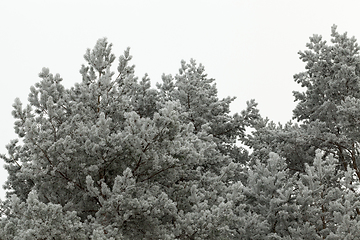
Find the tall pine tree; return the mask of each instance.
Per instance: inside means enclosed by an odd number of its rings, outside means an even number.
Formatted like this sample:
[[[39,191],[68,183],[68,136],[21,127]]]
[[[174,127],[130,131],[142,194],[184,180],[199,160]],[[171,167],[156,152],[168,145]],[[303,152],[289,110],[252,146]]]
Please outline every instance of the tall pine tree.
[[[1,239],[65,239],[65,231],[70,239],[196,239],[231,237],[233,232],[226,221],[218,221],[219,208],[229,212],[232,206],[223,206],[224,192],[238,178],[241,168],[237,162],[246,161],[246,152],[239,150],[235,141],[243,136],[249,120],[257,117],[257,110],[252,106],[241,114],[229,115],[229,105],[234,98],[219,100],[213,79],[207,79],[202,65],[197,66],[192,59],[189,64],[182,62],[180,72],[175,78],[164,77],[157,90],[151,88],[147,74],[139,81],[135,74],[135,66],[130,64],[131,56],[128,48],[120,58],[116,75],[111,69],[115,57],[111,52],[112,45],[105,39],[100,39],[92,50],[88,49],[84,57],[87,63],[81,67],[82,82],[69,89],[64,88],[60,75],[53,75],[45,67],[39,75],[41,81],[31,88],[28,105],[24,108],[18,98],[14,104],[15,130],[21,141],[15,140],[8,145],[8,155],[3,155],[9,175],[6,185],[8,192],[8,199],[3,207],[6,218],[0,221]],[[236,162],[231,156],[237,156]],[[37,214],[38,209],[43,209]]]

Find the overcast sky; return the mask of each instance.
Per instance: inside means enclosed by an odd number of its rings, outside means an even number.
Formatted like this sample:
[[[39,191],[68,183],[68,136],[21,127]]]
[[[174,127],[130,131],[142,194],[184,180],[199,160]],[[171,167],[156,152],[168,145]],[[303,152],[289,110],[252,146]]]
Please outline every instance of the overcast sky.
[[[163,73],[176,75],[182,59],[187,61],[191,58],[204,65],[209,77],[216,79],[220,97],[233,96],[237,97],[231,107],[232,112],[239,112],[245,108],[247,100],[255,99],[262,114],[277,122],[286,122],[291,119],[294,106],[292,91],[300,89],[293,80],[293,75],[304,70],[304,64],[299,60],[297,52],[305,49],[305,45],[313,33],[320,34],[326,39],[330,39],[331,25],[336,24],[341,33],[347,31],[350,36],[360,37],[358,1],[314,1],[238,0],[171,1],[167,0],[117,1],[49,1],[33,1],[1,1],[0,30],[0,53],[1,87],[0,104],[2,110],[1,125],[0,153],[6,153],[5,146],[10,140],[15,138],[11,113],[13,100],[18,97],[26,104],[30,86],[39,81],[38,74],[43,67],[48,67],[52,73],[59,73],[64,79],[63,83],[67,88],[82,80],[79,70],[84,61],[83,56],[87,48],[93,48],[98,38],[107,37],[109,42],[113,43],[113,53],[118,57],[129,45],[136,68],[136,74],[141,77],[148,72],[154,86]],[[6,171],[0,169],[0,184],[6,180]],[[4,197],[4,191],[0,189],[0,198]]]

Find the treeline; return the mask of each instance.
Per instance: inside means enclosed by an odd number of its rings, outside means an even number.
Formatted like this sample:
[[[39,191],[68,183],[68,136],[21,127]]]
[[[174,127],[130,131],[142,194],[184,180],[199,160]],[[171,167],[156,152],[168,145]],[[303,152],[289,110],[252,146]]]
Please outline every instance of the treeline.
[[[106,38],[100,39],[92,50],[88,49],[84,56],[86,63],[80,70],[83,81],[66,90],[59,74],[53,75],[45,67],[39,75],[40,81],[31,87],[27,105],[23,107],[19,99],[15,99],[13,114],[18,138],[7,145],[8,153],[3,155],[9,175],[5,187],[8,191],[7,199],[1,203],[0,239],[245,239],[360,239],[360,207],[358,188],[360,177],[359,161],[360,91],[360,49],[355,39],[339,33],[333,25],[330,44],[317,35],[311,37],[306,50],[299,52],[301,60],[306,63],[305,71],[294,75],[294,80],[304,88],[304,92],[293,92],[297,105],[293,112],[294,119],[283,126],[261,116],[254,100],[248,101],[246,110],[230,115],[230,104],[235,98],[218,99],[215,80],[207,77],[204,67],[193,60],[189,62],[182,61],[178,75],[162,75],[162,81],[153,88],[147,75],[140,79],[135,76],[135,66],[130,64],[132,57],[128,48],[118,59],[117,71],[113,72],[111,68],[116,59]],[[244,149],[244,145],[251,149],[251,153]],[[253,130],[247,135],[246,128]]]

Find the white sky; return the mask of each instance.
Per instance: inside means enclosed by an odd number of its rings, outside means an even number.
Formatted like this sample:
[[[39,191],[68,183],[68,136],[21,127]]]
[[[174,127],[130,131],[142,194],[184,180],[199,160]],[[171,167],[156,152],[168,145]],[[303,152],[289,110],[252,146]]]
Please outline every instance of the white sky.
[[[358,1],[323,1],[303,0],[295,1],[265,0],[231,1],[193,0],[171,1],[166,0],[120,1],[76,1],[25,0],[21,1],[1,1],[0,30],[0,54],[1,86],[0,105],[2,110],[0,148],[0,153],[6,153],[5,146],[10,140],[16,137],[13,130],[12,103],[16,97],[20,97],[25,105],[30,86],[39,81],[38,74],[43,67],[49,67],[52,73],[59,73],[64,79],[63,83],[67,88],[82,80],[78,70],[84,62],[83,55],[87,48],[92,48],[100,37],[106,37],[113,45],[113,53],[118,57],[130,45],[137,74],[141,78],[147,71],[155,88],[155,81],[160,81],[162,73],[175,75],[178,71],[182,59],[187,61],[191,58],[204,65],[209,77],[216,79],[220,97],[233,96],[237,97],[231,108],[233,112],[239,112],[245,108],[245,102],[253,98],[258,102],[261,114],[277,122],[285,122],[291,119],[294,106],[292,91],[300,88],[293,82],[293,75],[304,70],[304,64],[299,60],[297,52],[305,49],[305,45],[312,34],[321,34],[325,39],[329,39],[332,24],[337,24],[340,32],[347,31],[350,36],[360,37]],[[0,169],[0,185],[6,180],[6,170]],[[4,191],[0,189],[0,198],[4,197]]]

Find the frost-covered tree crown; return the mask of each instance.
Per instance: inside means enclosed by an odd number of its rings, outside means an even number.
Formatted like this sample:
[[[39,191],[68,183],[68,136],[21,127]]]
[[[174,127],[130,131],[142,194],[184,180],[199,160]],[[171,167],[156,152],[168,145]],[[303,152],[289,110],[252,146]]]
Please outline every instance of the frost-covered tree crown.
[[[181,62],[177,75],[164,75],[154,89],[147,74],[140,79],[136,75],[129,48],[118,58],[116,72],[112,71],[116,58],[106,38],[99,39],[93,49],[88,49],[84,56],[86,62],[80,70],[82,80],[70,88],[64,88],[60,74],[53,74],[45,67],[39,75],[40,81],[31,87],[27,105],[23,106],[18,98],[13,104],[14,128],[18,137],[7,145],[8,153],[2,155],[9,175],[5,187],[8,192],[6,200],[0,203],[0,239],[89,239],[93,240],[112,239],[322,239],[360,239],[359,164],[359,131],[360,115],[359,93],[360,60],[356,40],[340,34],[332,27],[332,44],[328,45],[318,34],[311,37],[308,49],[300,53],[300,57],[306,64],[305,72],[294,75],[295,81],[304,86],[304,92],[293,92],[298,104],[294,111],[294,118],[299,122],[277,125],[260,115],[254,100],[248,101],[246,110],[230,115],[230,105],[235,98],[218,99],[215,81],[206,75],[204,66],[193,60]],[[241,145],[251,148],[250,155]],[[252,129],[250,135],[244,129]]]

